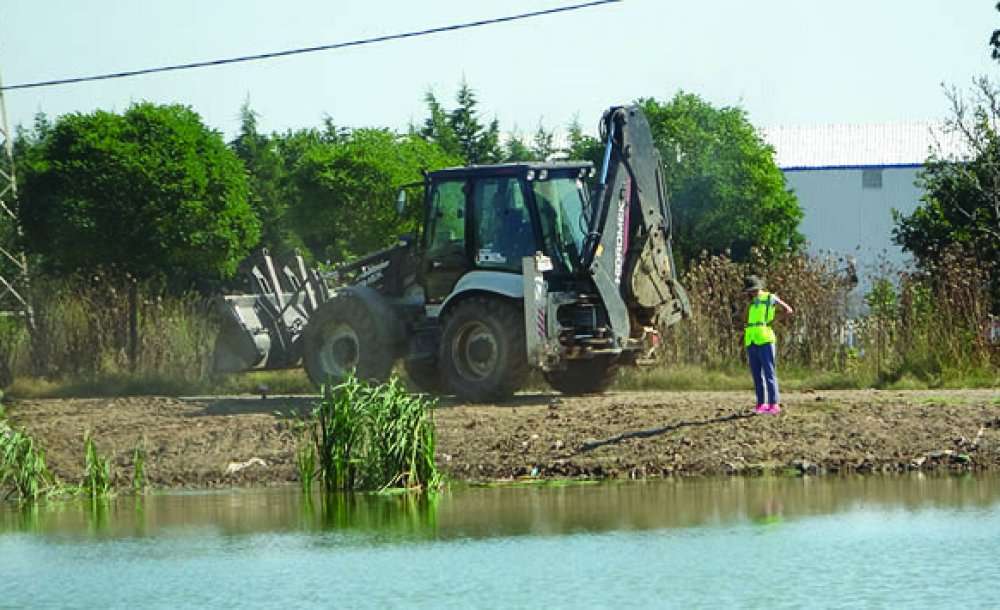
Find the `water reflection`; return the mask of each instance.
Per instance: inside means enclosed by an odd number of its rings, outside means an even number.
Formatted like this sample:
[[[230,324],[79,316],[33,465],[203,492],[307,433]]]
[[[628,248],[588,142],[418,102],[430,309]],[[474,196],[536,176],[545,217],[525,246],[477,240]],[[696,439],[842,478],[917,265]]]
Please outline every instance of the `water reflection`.
[[[642,483],[615,483],[558,487],[496,488],[456,488],[432,496],[340,494],[304,496],[292,489],[235,491],[219,493],[153,494],[142,498],[119,498],[96,504],[70,502],[0,508],[0,531],[33,533],[55,538],[112,538],[197,535],[238,536],[266,532],[340,532],[339,542],[361,540],[441,539],[658,529],[747,522],[769,527],[807,516],[832,514],[859,508],[907,511],[930,508],[988,508],[1000,502],[1000,478],[993,476],[932,477],[919,475],[899,477],[721,479],[671,480]]]

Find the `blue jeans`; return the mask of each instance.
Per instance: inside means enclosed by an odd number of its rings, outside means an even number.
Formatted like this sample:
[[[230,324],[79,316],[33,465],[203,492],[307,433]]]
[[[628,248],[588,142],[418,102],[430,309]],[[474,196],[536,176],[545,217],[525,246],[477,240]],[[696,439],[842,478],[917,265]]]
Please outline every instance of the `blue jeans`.
[[[775,345],[772,343],[763,345],[751,345],[747,347],[749,365],[754,382],[757,404],[779,404],[779,397],[775,358]],[[766,400],[768,395],[771,400]]]

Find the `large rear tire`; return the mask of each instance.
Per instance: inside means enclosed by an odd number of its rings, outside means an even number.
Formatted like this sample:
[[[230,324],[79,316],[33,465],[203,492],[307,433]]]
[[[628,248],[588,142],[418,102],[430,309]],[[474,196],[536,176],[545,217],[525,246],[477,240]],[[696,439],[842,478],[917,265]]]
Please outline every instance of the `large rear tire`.
[[[462,400],[472,402],[494,402],[508,399],[523,386],[528,374],[523,311],[515,302],[490,297],[473,297],[459,303],[445,316],[439,358],[445,388]]]
[[[303,356],[304,366],[311,381],[318,386],[342,381],[352,371],[359,379],[380,383],[388,379],[397,354],[396,320],[391,310],[375,292],[356,288],[342,290],[325,302],[312,314],[303,334]]]
[[[591,359],[583,360],[569,361],[565,369],[545,372],[544,377],[552,388],[566,395],[582,395],[603,393],[615,380],[618,369],[617,357],[597,356]]]

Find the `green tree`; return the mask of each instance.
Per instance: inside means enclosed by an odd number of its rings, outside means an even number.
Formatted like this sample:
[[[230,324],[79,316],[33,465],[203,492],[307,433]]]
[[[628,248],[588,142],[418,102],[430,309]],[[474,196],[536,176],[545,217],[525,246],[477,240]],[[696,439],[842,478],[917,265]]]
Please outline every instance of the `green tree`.
[[[538,126],[533,136],[531,152],[537,160],[546,160],[553,156],[558,150],[554,143],[555,137],[553,131],[546,129],[540,120]]]
[[[314,255],[336,262],[340,262],[391,244],[399,235],[414,232],[423,214],[419,201],[411,202],[403,216],[397,216],[395,209],[396,191],[401,185],[422,180],[421,172],[459,164],[461,160],[446,153],[436,144],[429,142],[414,134],[400,135],[385,129],[358,129],[337,141],[319,141],[307,147],[295,164],[292,177],[297,193],[297,202],[292,211],[294,226]]]
[[[136,278],[163,278],[177,281],[230,277],[259,236],[259,224],[249,205],[247,180],[241,161],[226,147],[219,133],[206,129],[198,115],[185,106],[142,103],[131,106],[123,115],[106,112],[63,115],[47,130],[36,151],[22,168],[23,181],[20,214],[28,251],[38,255],[44,269],[59,275],[102,268],[107,271]]]
[[[603,143],[596,138],[585,134],[577,115],[569,124],[567,130],[567,148],[563,151],[570,160],[589,160],[594,164],[595,168],[599,168],[602,161],[603,149]]]
[[[703,252],[717,254],[729,251],[735,260],[748,260],[752,249],[759,248],[768,259],[799,249],[805,241],[797,229],[803,215],[795,196],[786,186],[784,175],[774,163],[774,150],[765,143],[747,119],[745,111],[737,107],[716,108],[697,95],[679,92],[671,101],[663,103],[651,98],[639,100],[649,120],[656,144],[663,158],[674,223],[675,247],[682,261],[689,261]]]
[[[946,132],[957,135],[967,151],[962,157],[949,154],[938,147],[931,154],[919,179],[924,192],[921,206],[908,216],[894,212],[896,224],[894,232],[896,242],[914,255],[918,266],[930,270],[952,248],[956,246],[976,256],[981,267],[990,274],[994,303],[1000,303],[1000,186],[1000,137],[997,130],[1000,123],[1000,87],[984,76],[976,79],[970,100],[955,88],[945,91],[951,106],[950,117],[945,123]]]
[[[285,224],[288,203],[282,192],[282,183],[285,171],[283,160],[273,139],[267,135],[259,132],[257,126],[258,114],[251,109],[247,100],[240,109],[241,127],[237,137],[230,143],[230,147],[243,162],[248,174],[250,191],[249,203],[261,223],[261,234],[260,245],[266,247],[274,254],[280,256],[294,248],[294,238],[289,232]]]
[[[1000,61],[1000,29],[995,29],[992,34],[988,45],[992,48],[991,54],[993,59]],[[1000,12],[1000,1],[996,5],[996,9]]]
[[[500,132],[498,119],[493,119],[487,126],[481,123],[478,112],[478,103],[475,92],[463,78],[456,99],[457,106],[449,112],[438,101],[432,92],[428,92],[425,96],[429,114],[419,130],[411,128],[411,132],[415,132],[428,141],[435,143],[447,154],[461,156],[467,164],[485,164],[498,162],[504,158],[504,150],[500,143]]]
[[[503,152],[502,162],[517,162],[534,161],[536,158],[531,147],[526,143],[522,134],[515,129],[507,133],[507,137],[502,146]]]
[[[508,133],[508,137],[501,147],[503,151],[501,161],[508,162],[543,161],[561,151],[554,145],[555,136],[553,132],[545,128],[541,120],[532,136],[530,144],[526,142],[525,137],[516,129]]]
[[[418,132],[421,137],[430,142],[434,143],[447,154],[459,157],[464,155],[457,136],[450,122],[448,113],[436,98],[432,91],[428,91],[425,95],[425,102],[428,108],[429,115],[425,120],[423,126]]]
[[[449,124],[457,137],[464,157],[471,164],[485,164],[498,162],[501,157],[499,142],[499,121],[495,119],[485,126],[479,120],[477,107],[478,103],[475,93],[464,79],[463,80],[456,97],[457,106],[451,112],[449,116]]]

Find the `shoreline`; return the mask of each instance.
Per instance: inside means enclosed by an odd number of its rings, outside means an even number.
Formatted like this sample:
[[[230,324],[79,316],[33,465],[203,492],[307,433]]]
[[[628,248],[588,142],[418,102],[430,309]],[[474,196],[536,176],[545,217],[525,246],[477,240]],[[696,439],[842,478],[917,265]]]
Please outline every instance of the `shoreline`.
[[[861,391],[789,392],[780,416],[752,415],[747,392],[618,392],[600,396],[566,397],[555,394],[521,394],[508,404],[466,405],[443,400],[435,410],[438,467],[449,480],[467,483],[515,482],[553,479],[630,479],[709,476],[993,471],[1000,470],[1000,389],[981,390]],[[145,476],[152,489],[217,489],[298,484],[294,453],[300,437],[290,413],[306,414],[316,397],[193,397],[142,396],[114,398],[9,400],[6,404],[8,421],[15,428],[24,427],[45,450],[49,469],[65,483],[77,483],[83,474],[83,433],[90,431],[100,452],[110,460],[117,486],[129,487],[135,445],[145,447]]]

